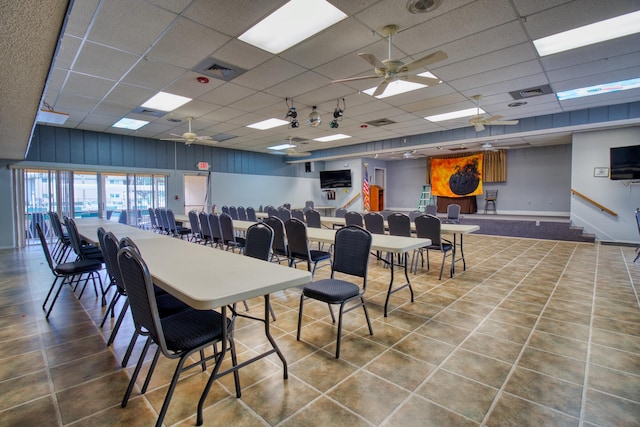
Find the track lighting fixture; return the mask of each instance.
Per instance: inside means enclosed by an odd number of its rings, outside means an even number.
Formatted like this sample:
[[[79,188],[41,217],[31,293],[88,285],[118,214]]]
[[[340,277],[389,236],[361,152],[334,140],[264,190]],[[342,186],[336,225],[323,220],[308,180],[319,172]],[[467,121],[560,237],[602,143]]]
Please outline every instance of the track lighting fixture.
[[[285,101],[287,105],[288,109],[287,113],[286,114],[285,119],[288,119],[290,123],[288,128],[297,128],[299,127],[299,123],[297,119],[297,113],[296,109],[293,105],[293,101],[291,99],[291,104],[289,104],[289,98],[285,98]]]
[[[346,109],[346,103],[344,98],[342,98],[342,101],[343,105],[341,109],[340,103],[340,99],[337,100],[337,105],[333,113],[333,117],[334,119],[329,123],[330,128],[338,128],[339,126],[339,122],[342,121],[343,116]]]
[[[322,119],[319,113],[316,111],[317,107],[313,105],[312,110],[313,111],[309,114],[307,122],[308,126],[316,128],[319,127],[322,122]]]

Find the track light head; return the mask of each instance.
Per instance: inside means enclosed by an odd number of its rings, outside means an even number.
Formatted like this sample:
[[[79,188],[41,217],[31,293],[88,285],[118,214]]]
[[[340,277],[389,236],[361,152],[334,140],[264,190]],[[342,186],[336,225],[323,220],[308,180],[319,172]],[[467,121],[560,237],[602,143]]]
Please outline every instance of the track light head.
[[[339,124],[337,119],[335,119],[331,121],[329,125],[330,128],[334,128],[334,129],[339,127]]]

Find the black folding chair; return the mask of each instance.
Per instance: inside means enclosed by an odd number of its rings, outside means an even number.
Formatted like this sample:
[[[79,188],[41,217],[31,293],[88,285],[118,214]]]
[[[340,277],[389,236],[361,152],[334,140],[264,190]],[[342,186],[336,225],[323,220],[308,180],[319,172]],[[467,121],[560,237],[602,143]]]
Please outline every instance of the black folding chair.
[[[80,282],[85,275],[83,289],[91,277],[97,297],[97,290],[95,280],[97,275],[99,281],[100,279],[99,271],[102,269],[102,263],[97,260],[85,260],[81,259],[74,261],[54,264],[45,236],[40,224],[36,224],[36,231],[41,243],[43,251],[49,267],[54,276],[54,280],[51,285],[46,297],[41,308],[46,311],[46,316],[47,320],[58,298],[63,285],[67,283],[71,285],[75,282]],[[46,306],[60,278],[61,279],[58,286],[53,299],[47,310]]]
[[[304,286],[300,300],[297,334],[297,340],[300,341],[304,301],[309,298],[324,302],[328,304],[333,323],[335,323],[335,317],[331,306],[340,304],[336,348],[336,359],[340,356],[341,331],[343,314],[359,307],[363,307],[370,335],[374,335],[363,295],[366,290],[369,253],[371,248],[372,238],[371,233],[358,226],[347,226],[338,230],[335,235],[334,256],[330,278],[316,281]],[[358,285],[349,281],[335,278],[336,272],[362,278],[362,285]],[[358,301],[346,308],[346,304],[352,301]]]
[[[122,407],[126,406],[151,343],[155,343],[158,347],[141,391],[145,393],[160,353],[169,358],[179,360],[176,367],[156,423],[157,427],[161,427],[181,373],[193,367],[200,366],[205,370],[207,361],[214,360],[215,364],[211,376],[216,377],[222,362],[224,351],[220,352],[216,347],[216,343],[222,343],[223,347],[228,345],[231,353],[233,367],[237,365],[237,361],[233,336],[233,321],[217,311],[189,309],[162,319],[158,312],[151,275],[141,256],[133,248],[124,248],[118,252],[118,262],[130,304],[136,330],[139,334],[148,336],[122,401]],[[196,351],[200,353],[200,360],[186,366],[184,365]],[[240,385],[238,371],[234,370],[236,394],[240,396]],[[209,357],[203,357],[206,347],[212,347],[213,351]]]

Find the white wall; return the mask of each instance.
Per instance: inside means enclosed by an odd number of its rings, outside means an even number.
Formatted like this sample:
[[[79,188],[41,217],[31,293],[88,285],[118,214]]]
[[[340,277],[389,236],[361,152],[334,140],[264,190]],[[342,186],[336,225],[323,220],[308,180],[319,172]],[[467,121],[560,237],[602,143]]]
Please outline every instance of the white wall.
[[[618,129],[578,133],[574,134],[573,138],[571,188],[581,193],[600,204],[617,213],[617,217],[607,214],[591,204],[576,196],[571,196],[571,219],[572,223],[583,227],[596,235],[597,240],[637,243],[640,241],[634,210],[640,207],[640,184],[631,184],[629,180],[613,181],[607,178],[593,176],[595,167],[609,167],[609,147],[640,145],[640,127]]]

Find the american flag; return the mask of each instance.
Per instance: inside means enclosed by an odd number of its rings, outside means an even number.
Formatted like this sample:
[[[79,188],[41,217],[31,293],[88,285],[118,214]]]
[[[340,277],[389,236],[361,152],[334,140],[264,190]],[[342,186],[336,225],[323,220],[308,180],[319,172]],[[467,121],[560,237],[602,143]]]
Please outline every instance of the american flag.
[[[368,172],[366,166],[365,169],[362,189],[363,197],[363,206],[365,210],[370,210],[370,193],[368,176]]]

